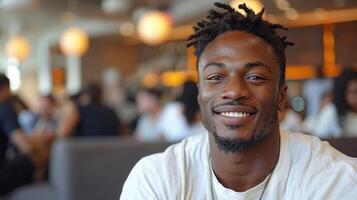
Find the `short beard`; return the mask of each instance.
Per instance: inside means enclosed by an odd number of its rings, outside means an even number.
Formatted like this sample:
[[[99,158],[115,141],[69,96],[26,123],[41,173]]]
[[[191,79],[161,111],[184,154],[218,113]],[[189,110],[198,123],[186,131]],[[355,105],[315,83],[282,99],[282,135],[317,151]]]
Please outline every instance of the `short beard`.
[[[255,136],[251,138],[246,140],[242,139],[227,138],[218,136],[217,132],[215,128],[211,130],[211,134],[215,137],[214,138],[219,150],[222,151],[227,154],[228,153],[236,153],[241,152],[246,149],[256,144],[269,135],[273,130],[273,128],[275,124],[278,119],[277,114],[271,118],[271,120],[266,128],[259,133],[254,135]],[[234,129],[238,127],[236,127],[229,127],[227,128]]]
[[[269,134],[263,134],[265,135],[260,134],[256,137],[253,137],[247,140],[239,139],[227,138],[218,136],[217,132],[212,132],[212,134],[214,137],[214,138],[219,150],[225,152],[226,154],[229,153],[237,153],[242,151],[255,144],[268,135]]]

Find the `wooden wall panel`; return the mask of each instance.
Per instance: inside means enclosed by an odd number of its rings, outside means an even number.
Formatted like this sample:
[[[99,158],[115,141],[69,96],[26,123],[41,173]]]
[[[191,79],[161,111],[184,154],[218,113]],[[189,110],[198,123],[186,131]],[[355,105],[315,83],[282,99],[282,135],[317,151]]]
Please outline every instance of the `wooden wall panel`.
[[[117,36],[107,36],[105,37],[95,38],[91,38],[90,43],[90,48],[88,52],[84,55],[82,59],[83,79],[83,83],[87,83],[91,81],[100,81],[102,73],[106,68],[111,67],[117,67],[118,71],[120,71],[122,78],[130,74],[135,73],[137,66],[138,61],[137,52],[137,47],[129,44],[124,41]]]
[[[311,26],[307,27],[291,28],[286,32],[288,33],[282,32],[282,34],[286,34],[288,38],[288,40],[295,43],[295,46],[289,46],[286,51],[287,61],[287,65],[292,66],[305,66],[318,65],[323,64],[323,40],[322,36],[323,34],[323,30],[322,26]]]
[[[352,65],[357,65],[357,21],[352,22],[340,23],[334,25],[335,37],[336,59],[336,63],[341,66]]]

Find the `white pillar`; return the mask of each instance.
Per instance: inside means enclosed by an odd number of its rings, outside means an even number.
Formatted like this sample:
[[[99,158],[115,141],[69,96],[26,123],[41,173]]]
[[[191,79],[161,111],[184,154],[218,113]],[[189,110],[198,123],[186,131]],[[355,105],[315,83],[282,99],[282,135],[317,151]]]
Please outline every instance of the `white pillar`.
[[[38,55],[39,64],[38,69],[38,85],[39,93],[42,94],[47,94],[51,92],[52,88],[52,77],[50,59],[50,47],[49,43],[45,40],[41,41],[43,42],[39,42]]]
[[[81,61],[80,57],[67,56],[66,61],[67,61],[66,72],[66,89],[69,95],[73,95],[78,93],[81,89],[82,85],[82,76],[81,65]]]

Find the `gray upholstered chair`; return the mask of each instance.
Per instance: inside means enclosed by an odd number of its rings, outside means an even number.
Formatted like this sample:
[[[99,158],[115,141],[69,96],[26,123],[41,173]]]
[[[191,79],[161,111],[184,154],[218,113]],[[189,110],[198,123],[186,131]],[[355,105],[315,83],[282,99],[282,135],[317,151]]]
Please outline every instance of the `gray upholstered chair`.
[[[163,151],[170,144],[166,143],[140,143],[130,140],[124,140],[122,141],[117,138],[80,138],[76,139],[60,140],[53,145],[50,167],[50,178],[48,183],[42,183],[26,186],[17,190],[5,199],[14,200],[100,200],[114,199],[120,194],[123,184],[132,168],[138,160],[144,156],[154,153]]]

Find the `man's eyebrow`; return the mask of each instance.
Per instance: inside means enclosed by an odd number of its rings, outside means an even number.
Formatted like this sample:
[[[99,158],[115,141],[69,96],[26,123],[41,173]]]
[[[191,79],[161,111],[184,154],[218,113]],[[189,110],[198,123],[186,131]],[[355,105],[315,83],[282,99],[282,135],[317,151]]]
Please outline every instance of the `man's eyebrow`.
[[[248,68],[252,68],[261,66],[265,68],[271,72],[272,70],[271,66],[269,66],[269,65],[259,61],[257,62],[253,62],[245,64],[245,66],[243,67]]]
[[[224,63],[210,62],[211,63],[207,63],[206,66],[205,64],[202,70],[204,70],[209,67],[214,67],[212,66],[222,68],[226,67],[225,66],[225,64]]]

